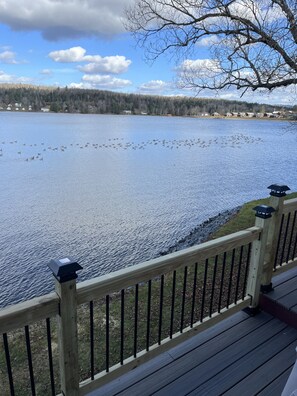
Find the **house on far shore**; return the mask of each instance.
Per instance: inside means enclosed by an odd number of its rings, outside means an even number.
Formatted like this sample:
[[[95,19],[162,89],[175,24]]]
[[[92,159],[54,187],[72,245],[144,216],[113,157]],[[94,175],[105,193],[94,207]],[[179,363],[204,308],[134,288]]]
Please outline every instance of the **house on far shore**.
[[[43,112],[49,112],[50,110],[50,108],[48,107],[42,107],[41,110]]]
[[[123,110],[123,114],[127,115],[131,115],[132,113],[132,111],[130,110]]]

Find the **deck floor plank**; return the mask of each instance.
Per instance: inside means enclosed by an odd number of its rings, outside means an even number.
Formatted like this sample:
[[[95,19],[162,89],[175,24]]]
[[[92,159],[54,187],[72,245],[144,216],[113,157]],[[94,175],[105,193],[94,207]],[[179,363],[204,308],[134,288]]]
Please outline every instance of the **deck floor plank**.
[[[286,325],[276,319],[275,319],[251,333],[246,337],[244,337],[238,341],[233,343],[227,348],[223,350],[219,353],[211,356],[209,359],[198,365],[194,365],[191,370],[183,373],[173,381],[155,393],[158,395],[174,394],[183,395],[191,392],[200,387],[210,394],[209,391],[209,384],[213,378],[222,373],[221,377],[224,382],[228,372],[227,368],[229,368],[233,371],[233,364],[237,365],[239,361],[245,357],[250,351],[260,348],[263,343],[279,334],[286,328]],[[223,382],[218,385],[222,386]],[[214,392],[213,396],[218,392]]]
[[[279,360],[279,354],[288,347],[288,352],[293,350],[297,340],[297,330],[292,328],[288,328],[268,340],[256,349],[248,353],[239,360],[235,362],[230,366],[214,377],[203,386],[198,388],[195,392],[198,391],[198,394],[203,394],[207,391],[209,395],[216,395],[223,392],[226,392],[243,378],[247,377],[251,372],[258,371],[275,357],[275,359]],[[255,393],[266,383],[268,385],[270,381],[267,381],[267,378],[256,375],[250,385],[254,385],[254,391],[247,389],[244,386],[239,388],[238,396],[242,391],[247,396],[249,396]],[[278,367],[279,370],[283,368]]]
[[[284,372],[272,382],[267,386],[263,389],[262,389],[257,393],[254,395],[261,396],[280,396],[285,386],[292,369],[293,365],[291,367]]]
[[[274,300],[276,300],[278,301],[286,296],[295,292],[296,294],[296,290],[297,278],[293,278],[275,287],[273,291],[269,293],[269,297]]]
[[[264,391],[266,387],[267,388],[271,388],[271,385],[274,381],[285,373],[286,373],[286,379],[288,376],[288,370],[290,371],[292,367],[295,362],[296,354],[293,350],[291,344],[281,350],[278,354],[273,356],[266,364],[257,367],[253,363],[250,367],[252,371],[250,374],[242,379],[235,385],[224,393],[224,395],[229,396],[248,396],[257,394],[260,390]]]
[[[273,286],[274,288],[282,284],[288,280],[290,279],[297,278],[297,267],[295,267],[288,271],[286,271],[273,277],[273,282],[272,280]]]
[[[296,290],[289,293],[285,296],[281,297],[283,298],[278,299],[278,303],[286,307],[290,310],[296,305],[297,301],[297,292]]]
[[[169,365],[161,369],[152,376],[148,377],[144,383],[140,382],[131,387],[127,392],[120,393],[121,395],[138,394],[147,395],[156,392],[163,388],[169,388],[178,386],[174,383],[184,375],[188,378],[184,381],[190,382],[193,377],[190,373],[194,370],[198,371],[201,379],[210,375],[211,371],[219,368],[226,357],[219,358],[226,352],[231,354],[230,347],[245,341],[247,346],[251,342],[244,339],[255,332],[258,342],[260,341],[260,336],[271,332],[275,332],[277,326],[270,323],[274,321],[268,314],[263,314],[266,316],[259,316],[239,324],[230,329],[227,334],[221,334],[214,338],[209,339],[208,341],[199,347],[192,350],[180,359],[176,359]],[[282,329],[286,326],[282,322],[278,321],[278,330]],[[171,393],[171,389],[167,391]]]

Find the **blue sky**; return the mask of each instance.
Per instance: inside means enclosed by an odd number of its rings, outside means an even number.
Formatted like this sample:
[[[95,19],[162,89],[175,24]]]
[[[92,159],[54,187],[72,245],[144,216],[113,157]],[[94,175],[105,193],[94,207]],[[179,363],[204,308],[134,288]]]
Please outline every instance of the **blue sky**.
[[[0,83],[22,83],[38,85],[77,87],[110,90],[121,92],[166,95],[196,95],[193,91],[177,89],[175,82],[175,70],[178,65],[165,56],[150,64],[145,61],[144,51],[140,48],[135,48],[135,42],[129,33],[125,31],[123,24],[125,7],[133,2],[133,0],[39,0],[35,2],[24,0],[0,0]],[[268,95],[256,93],[245,95],[243,100],[265,103],[293,104],[289,94],[280,90]],[[228,91],[215,96],[227,99],[239,99],[239,93]],[[200,44],[198,52],[200,59],[208,59],[207,45]],[[200,92],[199,97],[214,96],[214,93]]]

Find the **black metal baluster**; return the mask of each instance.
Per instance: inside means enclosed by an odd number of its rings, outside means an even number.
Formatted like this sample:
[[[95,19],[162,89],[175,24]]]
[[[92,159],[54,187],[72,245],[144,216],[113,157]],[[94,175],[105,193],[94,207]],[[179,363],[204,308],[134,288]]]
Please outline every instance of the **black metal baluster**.
[[[150,279],[148,282],[148,289],[147,308],[147,323],[146,342],[146,350],[149,351],[150,339],[150,330],[151,312],[151,286],[152,282]]]
[[[195,263],[194,276],[193,286],[192,297],[191,317],[191,321],[190,326],[193,327],[194,319],[195,305],[196,295],[197,279],[197,275],[198,263]]]
[[[294,246],[292,256],[292,260],[294,260],[295,256],[296,249],[297,245],[297,233],[296,231]],[[295,213],[296,215],[296,210]]]
[[[292,214],[288,213],[287,220],[287,222],[285,232],[283,243],[282,251],[281,256],[280,265],[282,265],[283,261],[284,253],[286,245],[287,237],[290,221],[290,215]]]
[[[239,261],[238,266],[237,279],[236,283],[235,296],[234,302],[235,304],[237,303],[239,287],[241,274],[242,261],[243,255],[243,246],[241,246],[240,253]]]
[[[134,317],[134,355],[135,359],[137,355],[137,346],[138,328],[138,304],[139,290],[139,286],[137,283],[135,286],[135,298]]]
[[[213,304],[214,294],[215,286],[216,276],[218,260],[218,255],[215,256],[215,261],[213,269],[213,273],[212,286],[210,302],[209,309],[209,315],[211,318],[212,314]]]
[[[164,288],[164,276],[162,273],[161,277],[160,290],[160,296],[159,313],[159,320],[158,337],[158,342],[159,346],[161,344],[162,330],[163,309]]]
[[[32,396],[35,396],[36,394],[35,387],[34,376],[32,360],[31,347],[30,342],[29,327],[27,324],[25,327],[25,334],[26,342],[27,354],[28,362],[29,372],[31,387]]]
[[[183,331],[184,320],[185,302],[186,291],[187,281],[187,265],[184,269],[184,279],[183,286],[182,303],[181,316],[180,329],[181,334]]]
[[[175,297],[176,279],[176,271],[174,271],[173,274],[172,291],[171,308],[171,312],[170,329],[170,338],[172,338],[173,332],[174,317],[175,301]]]
[[[235,256],[235,249],[233,249],[232,254],[231,265],[229,277],[228,291],[227,300],[227,308],[229,307],[231,294],[232,285],[233,275],[234,266]]]
[[[284,220],[284,213],[282,216],[280,228],[278,239],[277,247],[276,252],[274,264],[274,269],[276,269],[278,256],[280,244],[281,239],[282,231]]]
[[[90,359],[91,375],[91,379],[94,380],[94,312],[93,301],[90,301],[89,305],[90,311]]]
[[[246,261],[246,265],[244,277],[244,281],[242,291],[242,300],[244,300],[246,290],[247,282],[248,273],[250,262],[250,257],[252,244],[250,242],[248,246],[248,251]]]
[[[224,285],[225,268],[226,260],[226,252],[224,252],[223,258],[222,269],[221,276],[220,289],[218,305],[218,311],[220,314],[222,299],[222,297]]]
[[[121,292],[121,320],[120,339],[120,361],[121,365],[123,365],[124,357],[124,326],[125,308],[125,298],[124,289],[122,289]]]
[[[55,388],[54,376],[53,365],[52,350],[51,339],[51,332],[50,319],[46,317],[47,340],[48,350],[48,354],[49,364],[50,374],[51,390],[52,396],[54,396],[56,395]]]
[[[201,323],[203,320],[204,314],[205,298],[207,282],[208,264],[208,259],[206,259],[205,264],[204,274],[203,289],[202,300],[201,304],[200,321]]]
[[[8,342],[7,335],[5,332],[3,335],[4,348],[5,352],[6,363],[8,376],[9,380],[10,392],[11,396],[15,396],[14,387],[12,373],[10,357]]]
[[[293,236],[295,227],[296,216],[297,212],[295,210],[294,214],[292,226],[290,237],[288,248],[287,256],[286,259],[286,263],[288,263],[290,255],[290,253],[292,245]]]
[[[109,295],[106,295],[106,372],[109,372],[109,355],[110,351],[109,334],[109,318],[110,308],[109,303],[110,305],[110,299]]]

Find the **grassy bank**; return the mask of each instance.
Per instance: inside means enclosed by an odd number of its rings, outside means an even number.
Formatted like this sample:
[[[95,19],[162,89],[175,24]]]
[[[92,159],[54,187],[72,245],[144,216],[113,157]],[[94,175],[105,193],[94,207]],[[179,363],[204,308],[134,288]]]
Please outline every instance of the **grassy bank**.
[[[211,239],[215,239],[244,229],[250,227],[252,227],[255,223],[255,211],[252,209],[256,206],[262,204],[269,205],[269,198],[264,198],[266,199],[262,199],[251,201],[243,205],[239,212],[228,221],[217,231],[211,235]],[[297,193],[291,193],[286,196],[285,199],[290,199],[297,198]]]

